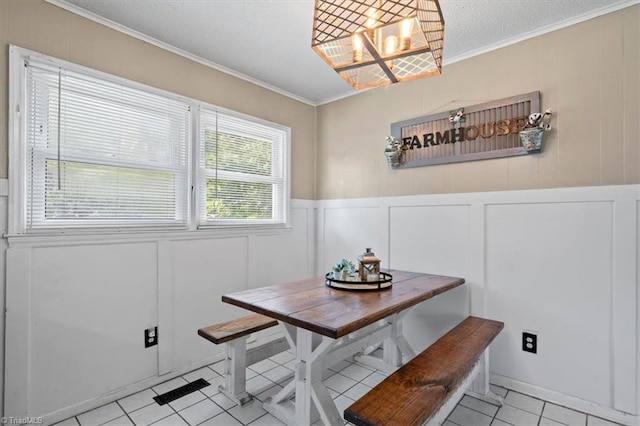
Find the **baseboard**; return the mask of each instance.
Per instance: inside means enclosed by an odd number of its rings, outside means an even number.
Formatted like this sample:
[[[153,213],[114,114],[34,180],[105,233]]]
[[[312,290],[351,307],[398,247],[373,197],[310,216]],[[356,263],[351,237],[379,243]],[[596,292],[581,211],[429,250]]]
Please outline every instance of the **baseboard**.
[[[626,413],[588,401],[523,382],[491,372],[490,377],[490,383],[500,386],[556,404],[614,422],[629,426],[636,426],[640,425],[640,416],[636,416]]]

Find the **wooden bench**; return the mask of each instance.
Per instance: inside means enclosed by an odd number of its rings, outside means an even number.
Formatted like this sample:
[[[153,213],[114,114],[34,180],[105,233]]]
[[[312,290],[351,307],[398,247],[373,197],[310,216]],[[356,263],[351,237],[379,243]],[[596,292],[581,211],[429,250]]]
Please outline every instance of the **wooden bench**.
[[[466,389],[471,383],[478,371],[478,360],[492,341],[500,332],[505,325],[501,322],[473,317],[468,317],[429,347],[392,374],[344,411],[344,419],[356,425],[403,425],[440,424],[444,421],[457,402],[461,399]]]
[[[244,405],[252,400],[252,396],[246,392],[246,367],[289,349],[289,345],[284,337],[265,343],[247,350],[247,341],[250,334],[278,325],[277,321],[269,317],[258,314],[252,314],[234,320],[198,329],[198,335],[216,344],[225,343],[226,349],[224,383],[219,388],[224,394],[239,404]]]

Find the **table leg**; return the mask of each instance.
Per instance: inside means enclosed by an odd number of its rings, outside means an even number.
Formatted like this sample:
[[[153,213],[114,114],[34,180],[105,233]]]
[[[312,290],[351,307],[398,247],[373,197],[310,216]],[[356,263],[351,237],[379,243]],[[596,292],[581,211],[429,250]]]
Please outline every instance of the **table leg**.
[[[313,333],[307,330],[293,327],[282,324],[285,335],[295,351],[296,355],[295,375],[294,380],[278,393],[264,402],[263,407],[274,416],[289,425],[310,425],[320,419],[327,425],[343,424],[343,421],[327,389],[322,382],[323,359],[335,346],[336,340]],[[295,407],[289,400],[295,392]]]
[[[334,339],[324,337],[314,350],[314,333],[298,327],[297,336],[296,370],[295,374],[296,388],[295,420],[297,425],[311,425],[314,420],[315,408],[321,419],[327,425],[343,424],[343,421],[328,391],[322,382],[322,357],[332,350],[335,343]]]

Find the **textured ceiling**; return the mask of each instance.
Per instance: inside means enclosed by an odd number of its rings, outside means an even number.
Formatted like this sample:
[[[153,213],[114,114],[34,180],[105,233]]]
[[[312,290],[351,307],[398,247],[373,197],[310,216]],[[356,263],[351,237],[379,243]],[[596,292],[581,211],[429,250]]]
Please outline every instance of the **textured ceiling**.
[[[334,72],[310,47],[314,0],[46,0],[72,10],[99,16],[161,42],[247,77],[252,80],[312,104],[319,104],[355,93],[353,89]],[[445,23],[444,65],[507,44],[636,3],[640,0],[440,0]]]

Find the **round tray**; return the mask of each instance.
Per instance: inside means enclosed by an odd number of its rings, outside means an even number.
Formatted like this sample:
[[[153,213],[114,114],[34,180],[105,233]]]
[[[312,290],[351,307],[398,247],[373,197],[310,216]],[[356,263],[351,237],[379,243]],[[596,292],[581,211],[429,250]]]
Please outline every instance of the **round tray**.
[[[325,276],[326,280],[326,285],[332,288],[343,290],[356,291],[379,291],[391,288],[392,284],[392,275],[384,272],[380,272],[380,279],[377,281],[360,281],[358,277],[355,277],[349,280],[339,280],[330,277],[331,273],[327,273]]]

